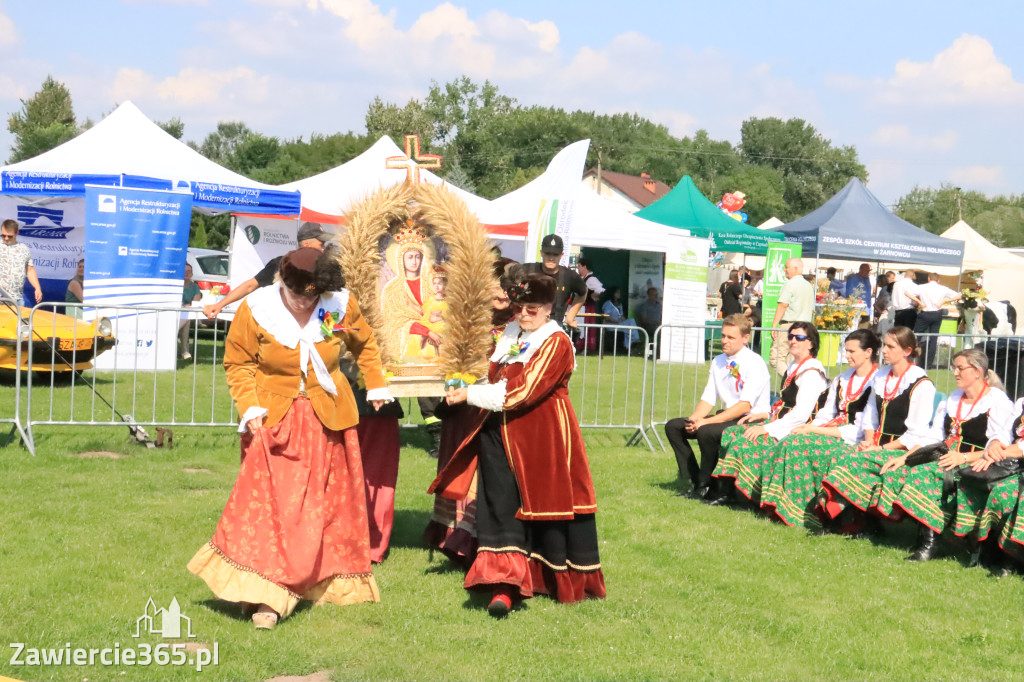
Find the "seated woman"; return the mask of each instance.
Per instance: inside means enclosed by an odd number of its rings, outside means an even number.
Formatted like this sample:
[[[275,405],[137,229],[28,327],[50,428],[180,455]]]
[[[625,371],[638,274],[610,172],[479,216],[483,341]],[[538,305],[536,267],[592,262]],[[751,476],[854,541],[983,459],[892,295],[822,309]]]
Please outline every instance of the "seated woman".
[[[995,545],[1003,551],[989,554],[989,566],[995,576],[1000,577],[1011,574],[1014,566],[1019,567],[1024,564],[1024,520],[1019,512],[1024,483],[1018,472],[1024,470],[1020,460],[1024,459],[1024,397],[1014,405],[1013,412],[1016,416],[1007,441],[996,439],[988,447],[983,458],[971,463],[973,471],[984,472],[995,466],[1005,468],[1002,477],[993,483],[978,525],[977,536],[980,541],[990,540],[988,547]]]
[[[377,410],[391,398],[382,369],[375,338],[354,297],[345,288],[341,270],[334,258],[313,248],[302,248],[285,254],[280,264],[279,281],[250,295],[238,308],[225,343],[225,372],[230,393],[241,416],[242,460],[238,476],[212,538],[191,558],[187,569],[204,580],[218,598],[257,609],[251,616],[256,628],[270,628],[293,611],[300,600],[339,604],[379,601],[378,587],[371,571],[370,540],[360,451],[355,427],[358,420],[354,396],[338,365],[343,345],[352,353],[368,387],[366,399]]]
[[[740,419],[737,425],[729,427],[722,434],[722,457],[713,474],[718,479],[734,479],[736,488],[749,499],[754,500],[759,497],[767,463],[771,461],[776,445],[796,427],[807,423],[819,407],[828,387],[828,380],[823,366],[816,358],[820,343],[817,331],[810,322],[794,322],[788,332],[789,352],[794,358],[784,374],[780,398],[773,406],[771,414],[750,414]],[[731,499],[732,489],[726,489],[722,496],[712,500],[711,504],[722,504]],[[753,423],[769,419],[765,424]]]
[[[631,318],[625,318],[622,306],[620,290],[617,286],[607,288],[601,310],[604,317],[604,324],[622,325],[636,327],[636,321]],[[624,338],[625,350],[630,350],[639,339],[639,333],[635,328],[625,333]],[[618,344],[619,338],[619,332],[615,331],[615,343]]]
[[[972,348],[958,352],[953,359],[953,372],[957,387],[936,411],[927,440],[912,448],[905,454],[893,457],[882,467],[883,480],[877,501],[872,507],[889,520],[899,520],[908,515],[920,524],[920,542],[915,552],[908,559],[922,562],[934,556],[938,539],[955,510],[956,496],[950,495],[954,482],[953,472],[982,458],[990,442],[1008,440],[1013,416],[1013,404],[1000,387],[1001,383],[996,375],[989,370],[985,352]],[[933,443],[945,442],[950,451],[937,460],[906,468],[907,457],[929,441]],[[966,506],[956,521],[962,535],[970,534],[984,508],[984,500],[979,500],[974,495],[970,511]]]
[[[839,456],[852,450],[863,436],[862,416],[871,392],[870,386],[878,367],[876,363],[881,340],[869,329],[857,329],[845,340],[845,354],[849,369],[832,381],[826,401],[811,423],[793,428],[790,435],[780,443],[775,457],[769,462],[762,493],[762,505],[786,525],[818,526],[817,500],[822,480]]]
[[[864,437],[854,450],[841,456],[822,481],[822,509],[827,518],[836,519],[845,512],[848,517],[859,516],[858,525],[868,522],[867,532],[878,531],[877,517],[846,511],[849,505],[864,513],[877,502],[882,480],[882,468],[895,451],[904,451],[918,444],[927,442],[936,389],[924,371],[912,362],[920,352],[915,336],[909,328],[898,326],[889,330],[883,338],[882,357],[887,364],[877,372],[871,385],[873,399],[869,400],[863,415]]]
[[[429,489],[455,499],[462,498],[475,470],[479,473],[477,507],[478,549],[464,583],[466,589],[486,591],[490,596],[488,611],[497,618],[506,614],[517,601],[544,593],[564,603],[605,596],[604,577],[601,568],[595,518],[597,503],[582,435],[568,395],[568,383],[575,365],[573,345],[559,324],[549,318],[557,289],[554,278],[532,272],[511,287],[510,296],[517,313],[498,341],[490,360],[489,383],[448,390],[447,401],[451,404],[468,403],[477,408],[472,429]],[[470,447],[479,434],[479,448]]]

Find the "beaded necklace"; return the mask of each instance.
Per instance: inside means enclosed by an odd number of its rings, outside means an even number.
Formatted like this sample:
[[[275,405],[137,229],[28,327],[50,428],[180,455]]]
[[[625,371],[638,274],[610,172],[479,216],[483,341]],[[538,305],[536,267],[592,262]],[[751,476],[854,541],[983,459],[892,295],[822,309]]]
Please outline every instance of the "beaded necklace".
[[[874,375],[877,369],[877,364],[873,363],[871,369],[865,376],[859,388],[854,392],[852,389],[853,381],[856,376],[856,371],[852,374],[848,381],[846,389],[841,398],[837,416],[825,426],[840,426],[848,423],[848,409],[850,404],[858,399],[863,393],[867,385]]]
[[[793,372],[789,373],[786,377],[780,390],[780,395],[792,382],[800,373],[800,369],[805,362],[812,356],[808,356],[799,362]],[[772,407],[772,413],[769,421],[774,421],[784,405],[784,400],[780,397]]]
[[[886,377],[883,387],[883,399],[885,402],[889,402],[896,397],[903,378],[913,365],[909,363],[903,371],[898,377],[895,385],[890,393],[888,386],[889,380],[894,375],[891,366],[889,374]]]
[[[969,410],[966,416],[961,416],[963,404],[966,397],[966,392],[963,393],[959,399],[955,416],[951,416],[950,434],[945,443],[951,448],[959,449],[959,446],[962,442],[962,424],[970,419],[976,407],[982,400],[990,388],[988,383],[984,382],[982,390],[977,399],[972,402]]]

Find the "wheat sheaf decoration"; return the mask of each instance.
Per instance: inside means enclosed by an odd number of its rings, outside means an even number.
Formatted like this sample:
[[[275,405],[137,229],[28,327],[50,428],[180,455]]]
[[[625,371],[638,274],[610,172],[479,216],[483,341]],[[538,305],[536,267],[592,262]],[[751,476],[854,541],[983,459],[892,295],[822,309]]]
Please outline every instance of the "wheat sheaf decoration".
[[[414,212],[419,227],[427,236],[440,238],[447,246],[448,260],[445,264],[448,280],[446,299],[448,307],[444,317],[445,327],[439,349],[438,368],[443,375],[468,375],[479,378],[486,374],[490,347],[491,313],[489,288],[494,282],[492,246],[483,228],[464,202],[444,187],[425,183],[413,184],[409,182],[379,190],[353,206],[347,213],[348,228],[342,239],[339,258],[350,290],[355,294],[366,321],[375,332],[385,366],[394,363],[401,357],[401,350],[381,341],[388,337],[378,289],[381,258],[379,248],[381,238],[388,232],[397,233]]]

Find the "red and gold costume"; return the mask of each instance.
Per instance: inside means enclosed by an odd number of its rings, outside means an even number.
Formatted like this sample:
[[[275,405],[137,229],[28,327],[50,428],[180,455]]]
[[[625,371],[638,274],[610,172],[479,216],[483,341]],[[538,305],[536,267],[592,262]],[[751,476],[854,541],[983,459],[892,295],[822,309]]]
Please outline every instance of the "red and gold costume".
[[[547,593],[562,603],[606,595],[598,553],[595,516],[597,504],[582,436],[568,393],[568,382],[576,363],[571,342],[557,324],[550,322],[533,332],[523,332],[517,323],[509,323],[492,356],[488,384],[469,387],[469,403],[478,407],[468,433],[429,490],[454,500],[465,495],[475,472],[479,472],[477,522],[479,544],[476,558],[465,580],[466,589],[510,584],[522,598]]]
[[[240,306],[227,337],[224,362],[229,389],[245,425],[253,417],[265,416],[263,424],[253,435],[243,434],[241,468],[212,540],[201,548],[188,564],[189,570],[203,579],[219,599],[267,605],[282,616],[290,614],[301,599],[340,604],[379,600],[379,592],[370,568],[370,547],[362,467],[355,426],[359,418],[350,385],[338,367],[343,342],[353,354],[369,388],[368,400],[389,398],[374,337],[354,298],[344,291],[321,294],[316,308],[339,319],[334,331],[322,331],[317,314],[302,328],[283,305],[279,283],[255,292]]]

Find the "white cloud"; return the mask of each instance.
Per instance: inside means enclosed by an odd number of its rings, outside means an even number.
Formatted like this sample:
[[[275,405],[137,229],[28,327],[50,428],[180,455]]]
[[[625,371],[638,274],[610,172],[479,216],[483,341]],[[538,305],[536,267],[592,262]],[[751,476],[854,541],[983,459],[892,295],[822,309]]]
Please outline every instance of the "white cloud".
[[[871,140],[880,145],[904,150],[927,151],[950,151],[957,145],[958,135],[955,130],[947,130],[937,135],[916,134],[905,125],[891,124],[881,126],[871,136]]]
[[[866,80],[847,74],[834,74],[826,77],[826,84],[837,90],[856,93],[866,93],[873,103],[888,106],[907,106],[919,108],[941,106],[996,106],[1019,105],[1024,103],[1024,83],[1015,79],[1009,66],[1001,61],[990,42],[981,36],[964,34],[930,60],[921,62],[906,59],[898,61],[894,66],[892,75],[883,79]]]
[[[12,19],[6,14],[0,13],[0,48],[12,47],[18,45],[20,38],[18,32]]]
[[[666,126],[671,134],[676,137],[680,137],[692,135],[696,131],[697,118],[693,115],[684,111],[664,109],[645,111],[646,117],[655,122]]]
[[[134,100],[149,101],[155,100],[173,104],[183,109],[191,109],[225,105],[235,101],[242,101],[254,104],[264,102],[268,95],[268,77],[259,77],[247,67],[219,70],[186,67],[177,74],[158,81],[151,75],[138,69],[130,68],[121,68],[115,77],[110,93],[114,101]]]
[[[968,165],[951,170],[948,177],[950,182],[960,186],[965,186],[988,191],[997,190],[1006,184],[1003,166]]]

